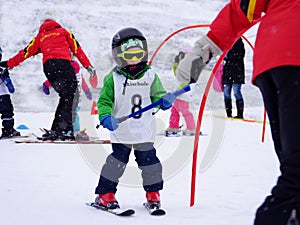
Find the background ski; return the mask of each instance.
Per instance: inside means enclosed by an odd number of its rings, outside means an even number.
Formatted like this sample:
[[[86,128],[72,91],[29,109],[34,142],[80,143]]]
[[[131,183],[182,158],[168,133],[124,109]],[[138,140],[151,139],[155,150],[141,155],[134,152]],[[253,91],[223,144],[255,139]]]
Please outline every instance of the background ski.
[[[30,134],[18,136],[6,137],[0,137],[0,140],[4,140],[15,139],[20,138],[20,139],[24,138],[28,138],[34,135],[31,133]]]
[[[76,142],[81,142],[79,143],[85,142],[89,142],[93,141],[97,142],[101,142],[105,143],[104,142],[108,144],[110,143],[110,140],[105,140],[101,139],[98,137],[94,137],[88,136],[89,140],[84,140],[76,139],[76,136],[75,138]],[[36,137],[38,140],[42,140],[43,139],[42,137],[37,135],[33,133],[31,134]],[[46,133],[47,132],[45,128],[39,128],[42,133]],[[66,141],[70,141],[70,140],[66,139]],[[74,140],[71,140],[71,142],[72,141]]]
[[[18,140],[15,140],[15,143],[20,144],[20,143],[37,144],[109,144],[111,143],[110,140],[102,140],[98,139],[92,140],[64,140],[66,141],[58,140],[48,140],[44,141],[39,139],[22,139]]]
[[[157,207],[153,208],[150,208],[149,204],[147,203],[143,203],[143,206],[146,208],[150,215],[161,216],[161,215],[165,215],[166,213],[166,211],[162,209]]]
[[[183,131],[181,131],[176,134],[166,134],[166,132],[164,131],[161,132],[156,134],[158,136],[174,137],[189,137],[189,136],[193,137],[195,135],[183,135],[182,132]],[[206,133],[201,132],[200,135],[201,136],[208,136],[208,134]]]
[[[117,216],[130,216],[136,213],[135,212],[133,209],[129,209],[123,210],[118,208],[116,209],[108,209],[95,203],[96,202],[90,202],[86,203],[86,205],[103,211],[110,213]]]

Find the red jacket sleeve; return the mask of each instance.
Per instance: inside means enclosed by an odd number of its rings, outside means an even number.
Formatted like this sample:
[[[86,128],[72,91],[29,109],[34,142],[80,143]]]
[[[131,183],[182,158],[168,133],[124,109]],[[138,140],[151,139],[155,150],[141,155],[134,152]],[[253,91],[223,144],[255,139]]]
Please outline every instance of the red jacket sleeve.
[[[231,0],[220,12],[210,26],[210,30],[207,35],[210,39],[220,47],[223,51],[230,49],[239,36],[241,36],[245,31],[258,22],[261,17],[262,12],[266,11],[266,7],[269,1],[270,0]]]
[[[22,62],[34,55],[38,54],[40,52],[39,49],[38,43],[36,42],[36,38],[33,38],[31,42],[22,50],[21,50],[14,56],[8,60],[8,67],[12,69],[13,68],[17,66]]]
[[[86,68],[91,65],[91,64],[88,58],[82,49],[80,45],[77,40],[76,40],[74,36],[70,31],[66,30],[68,33],[67,40],[70,46],[71,50],[73,53],[78,59],[82,65],[82,66]]]

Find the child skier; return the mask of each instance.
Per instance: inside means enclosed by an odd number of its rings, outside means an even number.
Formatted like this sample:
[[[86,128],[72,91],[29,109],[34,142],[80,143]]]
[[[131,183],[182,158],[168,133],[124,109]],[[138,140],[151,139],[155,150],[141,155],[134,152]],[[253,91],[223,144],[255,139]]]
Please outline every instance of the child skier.
[[[106,162],[103,166],[98,185],[95,191],[98,196],[95,203],[110,209],[120,208],[115,196],[119,179],[122,175],[128,162],[130,153],[133,148],[135,157],[139,167],[142,171],[143,187],[146,192],[146,197],[149,207],[160,207],[160,196],[159,191],[163,189],[162,168],[160,161],[156,155],[156,149],[154,148],[155,130],[155,120],[150,110],[140,115],[138,115],[120,124],[117,118],[132,113],[161,98],[163,99],[160,109],[165,110],[170,108],[175,99],[174,93],[166,93],[158,76],[147,64],[148,58],[148,51],[147,42],[143,34],[138,30],[134,28],[124,28],[115,34],[112,40],[112,55],[117,65],[104,79],[104,84],[97,104],[99,117],[101,125],[111,131],[112,153],[107,157]]]
[[[85,130],[80,130],[80,120],[78,112],[80,109],[79,103],[81,99],[80,98],[81,91],[83,91],[84,92],[87,99],[92,100],[92,93],[85,80],[83,76],[80,72],[80,66],[78,62],[73,59],[72,58],[71,64],[76,74],[77,83],[78,83],[77,87],[77,91],[75,93],[72,113],[73,111],[73,120],[72,118],[75,138],[77,140],[89,140],[89,137]],[[42,88],[43,91],[46,95],[50,95],[50,91],[51,83],[47,80],[43,83]]]
[[[171,114],[169,120],[169,127],[166,129],[165,134],[167,136],[175,136],[179,134],[180,132],[180,128],[179,124],[180,120],[180,112],[182,115],[186,123],[186,129],[182,131],[183,136],[184,135],[191,135],[189,136],[195,135],[195,122],[194,117],[192,113],[189,108],[190,100],[191,102],[191,97],[189,93],[185,93],[185,94],[180,95],[175,101],[171,109]],[[184,58],[185,54],[185,52],[181,51],[176,56],[173,65],[173,72],[176,77],[176,73],[177,67],[180,61]],[[176,81],[178,84],[179,88],[181,88],[188,85],[180,82],[176,79]]]
[[[16,131],[14,128],[14,117],[13,119],[14,114],[14,110],[10,96],[11,95],[9,94],[14,92],[14,87],[11,80],[9,76],[9,73],[7,69],[3,70],[0,66],[0,111],[2,122],[2,134],[0,138],[10,138],[16,136],[21,136],[20,132]],[[2,58],[2,50],[0,46],[0,62]]]

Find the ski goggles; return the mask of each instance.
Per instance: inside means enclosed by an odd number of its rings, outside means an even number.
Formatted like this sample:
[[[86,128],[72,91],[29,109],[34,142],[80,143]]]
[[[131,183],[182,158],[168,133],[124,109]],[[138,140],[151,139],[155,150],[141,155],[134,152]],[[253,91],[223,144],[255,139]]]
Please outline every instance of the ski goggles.
[[[145,57],[146,53],[146,51],[141,49],[139,50],[133,50],[125,51],[121,53],[120,53],[116,56],[121,57],[126,61],[136,61],[140,60]]]

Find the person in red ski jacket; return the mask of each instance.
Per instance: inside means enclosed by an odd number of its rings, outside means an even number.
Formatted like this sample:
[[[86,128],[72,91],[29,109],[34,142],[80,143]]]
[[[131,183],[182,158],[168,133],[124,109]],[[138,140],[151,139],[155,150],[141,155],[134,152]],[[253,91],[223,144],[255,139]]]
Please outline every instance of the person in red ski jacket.
[[[75,73],[71,63],[72,55],[78,58],[79,61],[82,65],[91,75],[90,80],[97,81],[97,76],[94,68],[78,42],[72,33],[63,27],[57,22],[52,19],[45,19],[41,25],[38,33],[27,46],[14,56],[6,61],[0,62],[0,66],[11,69],[17,66],[22,62],[32,56],[42,53],[43,57],[43,68],[45,75],[55,90],[59,95],[59,103],[57,107],[52,125],[51,130],[45,130],[46,132],[43,136],[43,140],[52,140],[59,139],[63,140],[68,139],[74,139],[72,120],[72,110],[73,100],[77,87],[77,83]]]
[[[196,82],[202,69],[211,57],[219,55],[224,51],[228,51],[239,37],[247,30],[255,24],[260,21],[256,39],[253,61],[253,72],[252,83],[260,88],[269,118],[274,145],[280,164],[281,173],[271,193],[257,210],[254,225],[279,225],[296,224],[295,220],[299,220],[300,214],[300,143],[299,135],[300,119],[300,24],[299,16],[300,10],[300,1],[290,0],[231,0],[220,12],[211,24],[208,33],[196,42],[194,47],[179,64],[177,71],[177,76],[182,82],[189,83]]]

